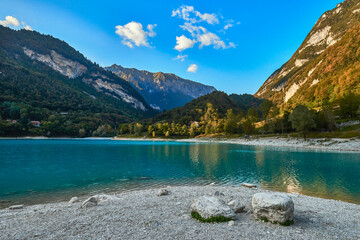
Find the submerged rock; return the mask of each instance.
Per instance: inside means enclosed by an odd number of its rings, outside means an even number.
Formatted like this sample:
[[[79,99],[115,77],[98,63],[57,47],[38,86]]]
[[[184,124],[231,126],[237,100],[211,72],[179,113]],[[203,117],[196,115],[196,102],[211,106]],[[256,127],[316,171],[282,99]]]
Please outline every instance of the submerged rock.
[[[229,202],[228,205],[232,208],[235,213],[239,213],[243,211],[245,209],[245,205],[240,202],[241,201],[235,200],[233,200]]]
[[[234,211],[232,210],[230,206],[226,205],[223,201],[218,198],[209,196],[203,196],[198,198],[192,203],[191,207],[191,211],[193,212],[197,212],[202,218],[207,219],[211,218],[212,217],[220,217],[222,216],[228,218],[235,219],[236,216]]]
[[[228,226],[234,226],[235,225],[235,221],[231,220],[233,221],[229,221],[228,224]]]
[[[163,188],[159,190],[157,194],[158,196],[162,196],[169,195],[169,191],[167,189]]]
[[[14,206],[10,206],[9,209],[12,210],[16,210],[21,209],[25,206],[23,205],[12,205]]]
[[[255,218],[261,219],[267,221],[274,223],[287,224],[292,222],[294,217],[294,204],[291,198],[287,195],[279,193],[258,193],[253,196],[252,201],[252,205],[254,213]]]

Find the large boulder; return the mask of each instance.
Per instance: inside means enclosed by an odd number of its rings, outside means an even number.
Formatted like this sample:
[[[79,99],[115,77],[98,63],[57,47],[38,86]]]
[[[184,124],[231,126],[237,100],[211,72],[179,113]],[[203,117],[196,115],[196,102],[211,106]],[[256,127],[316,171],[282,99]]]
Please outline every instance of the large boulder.
[[[258,193],[253,196],[252,201],[252,205],[255,218],[261,219],[267,221],[274,223],[278,223],[287,225],[293,223],[294,213],[294,204],[292,200],[288,195],[279,193]]]
[[[235,219],[236,217],[235,213],[230,206],[226,205],[222,200],[216,197],[208,196],[203,196],[194,200],[194,201],[191,206],[191,210],[192,212],[196,212],[204,219],[208,219],[212,217],[223,217],[228,218]]]

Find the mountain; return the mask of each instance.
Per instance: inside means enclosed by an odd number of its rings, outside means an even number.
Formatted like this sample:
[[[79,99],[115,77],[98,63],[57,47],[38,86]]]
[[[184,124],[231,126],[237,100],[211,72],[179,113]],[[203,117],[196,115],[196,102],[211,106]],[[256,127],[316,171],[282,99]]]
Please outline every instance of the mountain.
[[[360,30],[360,0],[348,0],[339,4],[332,10],[325,12],[316,23],[297,51],[293,55],[290,60],[272,74],[259,89],[255,96],[262,98],[268,98],[284,108],[292,108],[299,104],[303,104],[309,107],[316,107],[321,106],[324,101],[335,102],[345,94],[349,92],[360,94],[360,40],[359,36]]]
[[[172,109],[183,105],[192,100],[215,91],[214,87],[209,86],[188,80],[179,77],[173,74],[159,72],[153,73],[146,71],[133,68],[125,68],[116,64],[105,68],[131,83],[131,85],[139,91],[139,92],[152,107],[157,110]]]
[[[1,37],[0,42],[0,69],[1,73],[0,80],[0,97],[1,101],[32,102],[45,107],[55,110],[59,109],[62,111],[77,110],[79,105],[94,105],[97,111],[101,111],[103,104],[114,109],[116,113],[125,115],[129,117],[146,115],[146,112],[153,112],[152,108],[148,105],[142,97],[128,82],[109,72],[88,60],[80,53],[71,47],[67,43],[48,35],[44,35],[34,31],[21,30],[17,31],[4,27],[0,27],[0,33]],[[76,102],[67,102],[70,99]],[[43,101],[47,101],[46,105]]]
[[[208,103],[212,104],[213,108],[217,110],[219,114],[219,118],[223,118],[226,114],[227,110],[232,109],[235,114],[241,113],[245,114],[249,108],[253,107],[258,109],[263,100],[258,99],[251,95],[247,94],[241,95],[231,94],[230,96],[223,92],[217,91],[212,92],[212,93],[205,95],[193,100],[181,107],[176,108],[165,112],[158,115],[151,120],[153,123],[161,121],[171,122],[183,124],[188,125],[193,121],[200,121],[200,119],[203,115]]]
[[[59,124],[57,128],[53,127],[53,131],[42,129],[46,133],[59,130],[58,135],[70,135],[60,129],[68,129],[75,127],[71,131],[71,135],[76,135],[76,128],[87,128],[85,136],[90,134],[101,124],[107,123],[114,127],[121,123],[152,116],[157,112],[149,106],[143,98],[127,81],[91,62],[80,53],[63,41],[48,35],[44,35],[34,31],[20,30],[13,30],[9,28],[0,26],[0,122],[0,135],[16,127],[26,134],[30,119]],[[17,120],[21,125],[10,125],[6,121]]]

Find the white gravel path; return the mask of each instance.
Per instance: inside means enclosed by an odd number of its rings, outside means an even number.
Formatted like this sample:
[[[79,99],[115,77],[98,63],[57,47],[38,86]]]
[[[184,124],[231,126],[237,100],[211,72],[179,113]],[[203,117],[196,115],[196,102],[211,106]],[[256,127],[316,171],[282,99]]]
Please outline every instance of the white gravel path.
[[[255,192],[268,192],[260,189],[250,189],[243,187],[209,186],[188,186],[184,187],[168,187],[170,194],[166,196],[157,196],[158,189],[136,191],[114,194],[112,199],[101,203],[97,206],[84,209],[80,208],[81,202],[70,205],[66,202],[29,206],[19,210],[0,210],[0,239],[149,239],[153,240],[158,239],[318,239],[360,239],[360,205],[299,195],[290,194],[295,204],[295,224],[289,227],[285,227],[263,222],[253,219],[251,211],[251,198]],[[217,191],[224,194],[223,199],[227,202],[233,199],[239,199],[246,205],[245,212],[237,214],[237,219],[234,226],[230,226],[226,223],[211,224],[198,222],[190,217],[190,206],[194,198],[204,195],[213,195]]]

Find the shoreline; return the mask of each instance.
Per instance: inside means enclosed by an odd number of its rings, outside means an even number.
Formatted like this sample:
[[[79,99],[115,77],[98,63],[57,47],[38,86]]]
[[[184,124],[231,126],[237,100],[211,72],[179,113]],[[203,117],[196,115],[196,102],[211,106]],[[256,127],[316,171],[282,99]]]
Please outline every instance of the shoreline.
[[[200,143],[218,143],[233,144],[253,146],[280,147],[298,149],[320,150],[327,151],[332,151],[349,152],[360,153],[360,139],[347,139],[331,138],[333,139],[317,138],[309,139],[305,141],[299,138],[266,137],[252,138],[248,139],[240,138],[224,138],[224,139],[204,137],[200,138],[180,139],[142,138],[138,138],[114,137],[113,140],[122,141],[172,141],[177,142]]]
[[[357,239],[360,234],[360,205],[335,200],[331,200],[295,194],[286,194],[293,199],[295,206],[295,224],[289,227],[285,227],[253,219],[251,201],[253,194],[260,192],[273,192],[267,190],[241,187],[208,185],[209,186],[185,186],[167,187],[171,194],[165,196],[157,196],[159,189],[152,189],[138,190],[104,195],[106,200],[93,207],[81,208],[81,204],[86,198],[80,197],[81,201],[76,203],[60,202],[27,206],[22,209],[14,210],[0,209],[0,229],[2,229],[2,236],[8,239],[23,239],[27,238],[46,239],[106,239],[110,238],[127,239],[231,239],[239,238],[246,239],[286,239],[290,236],[295,239]],[[226,223],[211,224],[198,222],[190,216],[190,205],[194,199],[204,195],[216,195],[226,202],[237,199],[245,205],[245,211],[238,214],[234,226],[230,226]]]
[[[176,142],[199,143],[217,143],[234,144],[252,146],[279,147],[298,149],[320,150],[327,151],[353,152],[360,153],[360,139],[326,138],[310,138],[305,141],[301,138],[271,137],[252,137],[248,139],[240,138],[217,138],[205,137],[182,139],[173,139],[155,138],[141,137],[137,138],[127,137],[94,137],[82,138],[60,137],[48,137],[40,136],[36,137],[28,136],[23,137],[0,137],[0,140],[104,140],[127,141],[142,141],[165,142]]]

